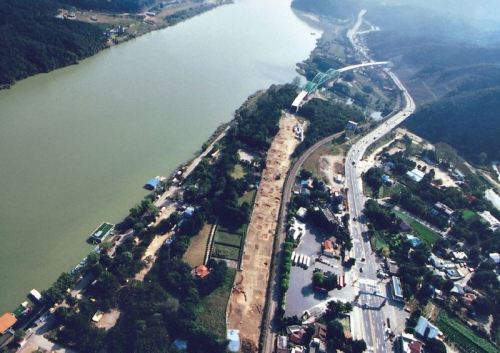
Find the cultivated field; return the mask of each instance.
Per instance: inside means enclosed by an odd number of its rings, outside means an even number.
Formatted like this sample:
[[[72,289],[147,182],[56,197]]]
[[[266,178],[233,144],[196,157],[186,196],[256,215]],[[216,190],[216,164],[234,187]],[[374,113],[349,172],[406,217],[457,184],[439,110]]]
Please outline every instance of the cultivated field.
[[[499,348],[494,346],[492,343],[478,336],[470,329],[457,320],[450,316],[443,310],[438,316],[436,324],[443,333],[449,339],[459,348],[463,351],[469,353],[495,353],[499,352]]]

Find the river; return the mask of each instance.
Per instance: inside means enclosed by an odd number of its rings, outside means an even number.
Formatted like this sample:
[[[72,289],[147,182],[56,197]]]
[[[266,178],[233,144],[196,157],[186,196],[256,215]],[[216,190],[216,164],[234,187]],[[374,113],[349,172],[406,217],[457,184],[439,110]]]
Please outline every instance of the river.
[[[167,175],[178,165],[192,156],[219,125],[232,119],[232,114],[250,94],[271,84],[290,82],[296,75],[295,64],[307,57],[320,33],[298,18],[291,10],[289,0],[236,0],[235,4],[223,6],[170,28],[151,33],[103,52],[76,65],[21,81],[8,90],[0,92],[0,304],[0,312],[14,309],[31,288],[44,289],[63,271],[67,271],[87,254],[91,248],[85,241],[93,229],[103,221],[118,222],[146,193],[140,188],[148,178],[157,175]]]

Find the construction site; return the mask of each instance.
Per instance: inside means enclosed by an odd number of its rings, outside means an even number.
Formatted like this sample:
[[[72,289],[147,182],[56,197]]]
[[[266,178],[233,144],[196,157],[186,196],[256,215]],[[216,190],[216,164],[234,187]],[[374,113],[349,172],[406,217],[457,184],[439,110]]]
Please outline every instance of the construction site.
[[[227,326],[229,330],[239,330],[241,341],[248,346],[257,348],[261,329],[261,325],[266,297],[267,284],[269,279],[270,267],[273,251],[273,245],[281,202],[283,188],[287,172],[290,166],[290,157],[299,142],[296,138],[292,128],[299,122],[293,115],[283,115],[279,122],[279,131],[275,137],[267,154],[266,165],[257,194],[246,237],[241,269],[236,276],[227,309]]]

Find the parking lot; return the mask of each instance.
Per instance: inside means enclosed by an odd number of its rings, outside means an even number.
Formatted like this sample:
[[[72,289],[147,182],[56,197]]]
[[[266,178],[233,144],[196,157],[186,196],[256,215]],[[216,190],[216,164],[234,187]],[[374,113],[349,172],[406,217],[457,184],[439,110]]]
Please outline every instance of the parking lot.
[[[311,257],[310,265],[308,269],[296,265],[291,267],[290,278],[290,283],[286,298],[285,316],[301,316],[304,311],[328,299],[337,298],[350,301],[354,295],[353,290],[351,286],[347,286],[340,290],[336,289],[328,292],[322,292],[314,291],[312,284],[312,276],[315,268],[319,268],[325,272],[329,271],[341,276],[344,271],[340,260],[323,256],[321,257],[328,261],[330,265],[325,264],[315,260],[321,255],[321,243],[326,239],[324,234],[317,229],[306,224],[306,230],[299,245],[295,250],[296,253],[303,254]]]

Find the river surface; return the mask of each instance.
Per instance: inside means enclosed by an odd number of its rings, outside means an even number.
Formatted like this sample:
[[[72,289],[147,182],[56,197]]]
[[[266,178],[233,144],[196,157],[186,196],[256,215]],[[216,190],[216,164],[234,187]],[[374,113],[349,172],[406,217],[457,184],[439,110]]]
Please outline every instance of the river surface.
[[[27,79],[0,94],[0,312],[14,309],[32,287],[42,290],[55,280],[60,272],[70,270],[92,249],[85,241],[94,228],[103,221],[118,222],[145,194],[141,187],[149,177],[169,174],[178,165],[192,156],[219,125],[232,119],[232,114],[250,94],[271,84],[290,82],[296,75],[295,64],[307,57],[320,33],[298,18],[290,8],[290,0],[236,0],[235,4],[223,6],[170,28],[151,33],[103,52],[76,65]]]

